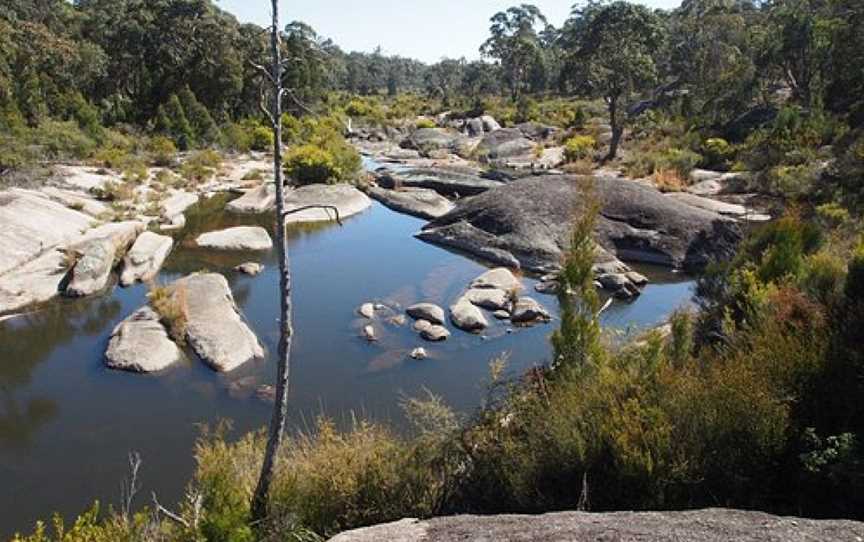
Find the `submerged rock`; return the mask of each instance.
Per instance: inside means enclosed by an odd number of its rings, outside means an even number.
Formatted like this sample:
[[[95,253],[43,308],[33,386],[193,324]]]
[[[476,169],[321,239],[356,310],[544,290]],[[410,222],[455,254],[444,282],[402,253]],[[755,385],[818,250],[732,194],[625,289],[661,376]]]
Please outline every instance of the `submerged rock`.
[[[109,368],[134,372],[147,373],[161,371],[184,359],[182,351],[169,337],[157,313],[148,306],[144,306],[115,327],[106,352],[106,364]]]
[[[248,191],[244,195],[230,202],[225,206],[227,211],[239,214],[259,214],[271,211],[275,208],[276,200],[276,188],[275,184],[271,182]]]
[[[371,200],[362,192],[352,185],[343,183],[332,185],[316,184],[301,187],[287,191],[285,197],[285,205],[286,211],[314,205],[323,205],[332,206],[338,209],[340,218],[344,219],[362,212],[371,207]],[[308,209],[302,212],[286,215],[286,224],[310,222],[330,222],[336,220],[335,212],[328,209]]]
[[[452,210],[454,205],[451,201],[431,189],[417,188],[404,188],[400,190],[390,190],[378,187],[370,187],[368,191],[369,195],[389,208],[399,212],[425,219],[433,219],[444,215]]]
[[[577,176],[549,175],[524,179],[504,185],[459,203],[453,211],[431,222],[417,235],[421,240],[465,251],[503,266],[542,272],[559,269],[562,257],[568,246],[574,212],[583,193]],[[595,239],[605,251],[607,261],[610,254],[618,259],[658,264],[676,268],[697,269],[707,264],[711,259],[729,257],[740,237],[739,229],[729,218],[679,202],[655,190],[625,179],[597,178],[594,190],[602,206],[595,230]]]
[[[234,267],[235,271],[251,276],[257,276],[263,271],[264,267],[262,264],[255,262],[247,262]]]
[[[183,307],[186,317],[188,342],[205,363],[215,370],[221,372],[229,372],[252,360],[263,358],[264,352],[257,338],[243,319],[235,302],[227,281],[222,275],[210,273],[206,274],[196,274],[180,279],[171,285],[172,298]]]
[[[90,295],[100,291],[106,287],[112,271],[118,261],[122,258],[144,228],[144,224],[140,222],[123,222],[107,224],[94,229],[87,233],[84,239],[67,249],[67,254],[75,263],[71,270],[69,283],[64,294],[71,297],[80,297]]]
[[[136,240],[124,259],[124,265],[120,280],[122,286],[128,286],[138,281],[144,282],[153,279],[158,273],[173,247],[173,241],[171,237],[159,235],[152,232],[143,232]]]
[[[217,250],[244,251],[261,251],[270,250],[273,244],[269,234],[264,228],[258,227],[241,226],[207,233],[201,235],[196,239],[196,243],[199,247]]]
[[[456,327],[465,331],[473,332],[477,332],[487,328],[489,324],[482,312],[474,305],[467,300],[463,298],[454,303],[450,308],[450,316],[451,320]]]
[[[407,308],[406,311],[409,316],[419,321],[423,321],[424,320],[434,324],[444,324],[446,316],[444,310],[440,306],[429,303],[418,303]]]

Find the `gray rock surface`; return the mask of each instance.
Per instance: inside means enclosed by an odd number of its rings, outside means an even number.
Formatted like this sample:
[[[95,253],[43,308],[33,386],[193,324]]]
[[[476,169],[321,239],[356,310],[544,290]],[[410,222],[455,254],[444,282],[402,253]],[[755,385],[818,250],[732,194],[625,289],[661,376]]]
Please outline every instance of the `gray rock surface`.
[[[484,288],[497,289],[507,291],[519,291],[522,287],[522,283],[508,268],[496,268],[488,271],[473,280],[470,285],[471,288]]]
[[[273,246],[272,241],[266,229],[259,227],[241,226],[207,233],[201,235],[196,239],[196,243],[199,247],[217,250],[242,251],[261,251],[270,250]]]
[[[551,320],[551,314],[535,300],[529,297],[522,297],[514,304],[511,316],[511,322],[522,324],[528,324],[540,321],[547,322]]]
[[[357,312],[363,317],[367,319],[372,319],[375,315],[375,308],[373,303],[364,303],[358,308]]]
[[[428,355],[427,351],[423,347],[414,348],[410,354],[410,357],[415,360],[423,360],[427,359]]]
[[[164,221],[175,226],[175,228],[182,228],[185,223],[185,211],[199,201],[199,195],[183,191],[175,191],[166,199],[161,203],[162,216]]]
[[[393,210],[428,220],[440,217],[452,210],[455,206],[451,201],[430,189],[406,187],[400,190],[390,190],[378,187],[370,187],[367,192],[374,199]]]
[[[429,223],[417,236],[424,241],[465,251],[499,265],[542,272],[560,268],[561,257],[569,243],[570,230],[579,199],[583,193],[577,177],[563,175],[549,175],[515,181],[458,203],[455,210]],[[621,260],[658,264],[676,268],[697,269],[707,264],[711,258],[728,258],[741,235],[734,222],[726,217],[679,202],[655,190],[625,179],[599,178],[595,182],[595,192],[602,205],[595,232],[595,239],[606,252],[605,261],[614,256]]]
[[[107,286],[111,273],[116,265],[124,256],[129,248],[144,229],[144,224],[140,222],[122,222],[107,224],[94,229],[85,234],[84,239],[67,248],[66,252],[76,261],[71,270],[69,283],[64,293],[71,297],[79,297],[91,295],[102,290]]]
[[[263,358],[263,350],[257,338],[243,319],[235,302],[227,281],[222,275],[210,273],[206,274],[194,274],[176,281],[170,287],[175,300],[184,305],[187,318],[187,340],[201,359],[213,369],[220,372],[229,372],[254,359]]]
[[[170,237],[160,235],[147,231],[138,236],[131,248],[124,258],[124,263],[120,281],[123,286],[128,286],[138,281],[147,281],[153,279],[159,272],[164,262],[172,250],[174,240]]]
[[[423,188],[432,190],[444,196],[453,197],[473,196],[501,186],[501,182],[481,178],[478,172],[451,169],[439,167],[417,168],[398,172],[390,171],[379,172],[375,180],[380,187],[388,189],[405,188]]]
[[[514,515],[441,517],[426,520],[408,519],[346,532],[332,538],[331,542],[451,542],[481,541],[486,542],[580,542],[597,541],[620,542],[801,542],[832,541],[857,542],[864,539],[864,522],[837,520],[812,520],[777,516],[756,512],[721,509],[674,512],[626,512],[604,513],[562,512],[531,516]]]
[[[425,321],[439,325],[444,324],[446,317],[444,309],[437,305],[429,303],[418,303],[407,308],[406,313],[413,318],[419,321]]]
[[[0,314],[16,311],[31,305],[46,302],[60,295],[61,291],[61,285],[66,281],[68,273],[66,255],[60,249],[52,249],[41,256],[0,277]]]
[[[481,141],[475,150],[480,157],[490,160],[495,160],[509,158],[526,155],[533,153],[536,144],[530,139],[528,139],[522,131],[516,128],[503,128],[487,134]]]
[[[157,313],[148,306],[144,306],[114,328],[106,353],[106,364],[109,368],[142,373],[148,373],[161,371],[184,359],[182,351],[169,337]]]
[[[474,332],[478,332],[486,329],[489,325],[488,321],[479,308],[474,305],[464,298],[462,298],[450,306],[450,318],[454,326],[465,331]]]
[[[695,207],[738,219],[744,219],[755,222],[763,222],[768,221],[772,218],[768,215],[757,212],[742,205],[725,202],[700,196],[692,193],[681,192],[679,193],[669,193],[667,196],[681,202]]]
[[[511,305],[511,301],[510,296],[507,291],[499,289],[489,288],[473,288],[466,291],[463,295],[464,299],[477,306],[491,311],[504,310],[508,310]]]
[[[256,214],[265,213],[274,209],[276,202],[276,186],[271,182],[250,190],[237,199],[233,200],[226,205],[226,209],[230,212],[238,214]]]
[[[367,341],[372,342],[377,341],[377,337],[375,329],[372,325],[367,325],[363,327],[363,336]]]
[[[257,276],[263,271],[264,267],[262,264],[255,262],[246,262],[235,267],[234,270],[250,276]]]
[[[430,325],[425,327],[420,332],[421,337],[425,340],[432,342],[438,342],[443,341],[449,338],[451,334],[446,328],[440,325]]]
[[[287,211],[313,205],[326,205],[336,207],[342,219],[361,213],[371,206],[371,200],[362,192],[352,185],[343,183],[332,185],[319,184],[300,187],[286,192],[285,199],[285,207]],[[335,221],[335,215],[332,210],[316,209],[310,209],[297,213],[286,215],[286,223],[321,222],[328,222]]]
[[[401,143],[402,148],[415,149],[423,155],[428,155],[434,151],[443,150],[451,151],[455,149],[465,137],[453,130],[442,128],[422,128],[416,130],[406,139]]]

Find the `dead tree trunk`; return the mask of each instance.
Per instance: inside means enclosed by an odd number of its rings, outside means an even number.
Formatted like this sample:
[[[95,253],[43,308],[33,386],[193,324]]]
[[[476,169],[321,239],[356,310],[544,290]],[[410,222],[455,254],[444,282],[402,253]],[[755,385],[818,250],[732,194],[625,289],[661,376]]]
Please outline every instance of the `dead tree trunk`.
[[[251,505],[251,521],[257,525],[266,518],[269,500],[269,491],[274,475],[276,461],[285,430],[287,414],[291,344],[293,331],[291,316],[291,283],[290,264],[286,239],[286,220],[282,158],[282,127],[281,123],[283,90],[282,80],[283,70],[278,0],[272,0],[271,57],[271,65],[269,71],[272,88],[272,98],[269,116],[274,133],[274,175],[276,186],[276,246],[279,265],[280,321],[281,330],[278,349],[276,392],[275,402],[263,464]]]

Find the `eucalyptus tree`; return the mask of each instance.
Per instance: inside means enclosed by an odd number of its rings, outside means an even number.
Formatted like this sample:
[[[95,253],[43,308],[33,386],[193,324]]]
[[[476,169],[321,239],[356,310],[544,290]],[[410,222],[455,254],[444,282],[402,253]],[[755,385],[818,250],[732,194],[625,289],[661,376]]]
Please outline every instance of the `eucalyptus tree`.
[[[480,52],[484,57],[493,59],[501,66],[503,77],[510,91],[511,98],[516,101],[524,91],[528,90],[532,82],[545,77],[543,46],[538,28],[545,29],[549,23],[538,7],[528,4],[523,4],[495,14],[491,19],[490,37],[481,47]]]
[[[584,95],[603,98],[607,105],[612,134],[607,160],[615,158],[625,128],[627,108],[639,92],[649,89],[658,79],[658,69],[655,54],[660,49],[664,39],[663,25],[657,14],[646,7],[622,1],[618,1],[607,5],[599,4],[588,10],[575,13],[574,17],[583,19],[571,21],[568,26],[571,30],[570,75],[577,91]]]

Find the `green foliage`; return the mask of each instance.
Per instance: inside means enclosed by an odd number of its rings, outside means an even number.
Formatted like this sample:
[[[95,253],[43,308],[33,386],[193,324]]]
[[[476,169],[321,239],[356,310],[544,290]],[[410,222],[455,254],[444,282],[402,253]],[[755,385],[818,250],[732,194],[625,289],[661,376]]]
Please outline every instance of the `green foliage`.
[[[222,158],[221,154],[213,150],[195,151],[185,159],[180,168],[180,175],[184,178],[193,183],[199,183],[207,181],[214,177],[220,168],[222,163]]]
[[[361,161],[358,153],[345,139],[342,133],[343,126],[341,120],[332,116],[326,117],[305,117],[298,119],[290,115],[284,115],[282,119],[285,141],[296,146],[288,151],[285,157],[286,174],[301,184],[320,183],[347,182],[353,180],[361,167]]]
[[[597,145],[596,139],[594,137],[587,135],[577,135],[567,140],[565,144],[565,157],[568,162],[572,162],[589,157],[593,152]]]
[[[147,149],[152,161],[153,165],[160,167],[168,167],[174,164],[177,157],[177,149],[174,143],[170,138],[163,136],[156,136],[149,141]]]
[[[332,154],[321,148],[314,145],[303,145],[290,149],[285,157],[285,165],[286,175],[300,185],[334,183],[343,175]]]
[[[432,119],[424,118],[420,118],[415,124],[416,129],[427,129],[436,128],[436,123]]]
[[[251,133],[249,147],[253,150],[261,152],[272,150],[274,145],[274,136],[272,128],[269,128],[265,126],[256,126]]]
[[[702,166],[709,169],[714,169],[728,172],[735,160],[736,150],[729,142],[722,138],[708,138],[703,142],[701,150],[702,158]]]

